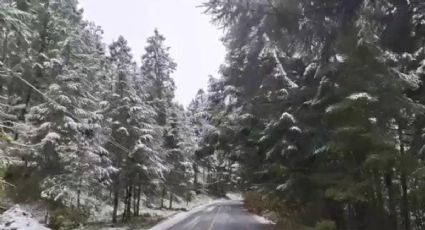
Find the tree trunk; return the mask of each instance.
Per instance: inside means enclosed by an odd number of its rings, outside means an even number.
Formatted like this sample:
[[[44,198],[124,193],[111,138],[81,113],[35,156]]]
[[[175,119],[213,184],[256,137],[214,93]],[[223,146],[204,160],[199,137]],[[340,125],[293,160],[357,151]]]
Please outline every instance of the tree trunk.
[[[117,217],[119,201],[119,188],[120,184],[119,175],[115,175],[114,180],[112,187],[113,203],[112,221],[112,223],[116,224],[117,222]]]
[[[127,214],[128,198],[128,186],[125,190],[125,194],[123,202],[124,204],[124,208],[123,213],[121,218],[121,222],[124,223],[125,223],[126,218]]]
[[[137,197],[138,191],[137,193],[138,188],[139,187],[135,185],[133,188],[133,213],[134,216],[138,216],[137,205]]]
[[[170,190],[170,196],[169,205],[169,209],[172,209],[173,195],[173,194]]]
[[[80,210],[80,201],[81,189],[81,185],[82,181],[80,177],[79,182],[77,193],[77,210]]]
[[[139,184],[136,197],[137,201],[136,199],[136,211],[135,215],[138,216],[139,216],[140,212],[140,208],[141,192],[141,184]]]
[[[130,184],[128,191],[129,192],[127,202],[128,203],[127,206],[127,216],[126,221],[130,219],[131,215],[131,206],[132,206],[131,204],[132,198],[134,194],[133,193],[133,186],[134,185]]]
[[[8,39],[9,31],[6,29],[5,28],[3,35],[4,33],[3,48],[3,53],[2,62],[5,63],[7,57],[8,49]]]
[[[198,165],[195,163],[193,163],[194,177],[194,186],[196,190],[198,187],[198,171],[199,173],[198,169]]]
[[[112,223],[117,223],[117,215],[119,200],[119,193],[117,188],[114,188],[113,197],[113,206],[112,219]]]
[[[389,169],[389,170],[385,176],[385,183],[387,190],[388,195],[388,199],[389,219],[389,223],[390,221],[389,227],[392,229],[396,230],[398,227],[397,214],[395,205],[394,201],[393,188],[392,177],[393,179],[393,174],[391,171],[391,169]]]
[[[131,209],[132,193],[133,187],[132,185],[128,185],[126,189],[126,197],[124,203],[125,201],[124,213],[122,217],[122,222],[124,223],[128,221],[130,219],[131,215]]]
[[[375,202],[376,214],[378,219],[377,223],[381,224],[387,222],[385,221],[386,213],[384,203],[384,199],[382,185],[382,178],[379,172],[375,172],[374,174],[375,184],[375,191],[376,195]]]
[[[408,190],[406,170],[407,166],[403,164],[403,160],[402,162],[401,171],[401,176],[400,181],[402,189],[402,199],[401,212],[403,220],[403,224],[404,230],[410,230],[410,217],[409,204],[407,190]],[[404,139],[403,137],[404,125],[403,121],[399,121],[398,124],[398,133],[400,145],[400,154],[402,160],[406,154],[405,151]]]
[[[402,210],[403,220],[404,230],[410,230],[410,218],[409,203],[407,193],[407,176],[404,174],[406,173],[402,173],[401,178],[402,196]]]
[[[232,166],[234,162],[233,162],[230,160],[228,160],[228,165],[227,172],[228,174],[227,179],[227,183],[225,183],[224,188],[224,194],[225,196],[225,192],[233,189],[232,176]]]
[[[205,172],[205,168],[203,168],[202,171],[202,177],[204,182],[206,182],[206,179],[205,174],[206,176]]]
[[[121,218],[121,222],[124,223],[125,221],[125,217],[127,213],[126,214],[127,208],[127,198],[128,192],[126,187],[123,200],[124,207],[123,212]]]
[[[166,193],[165,187],[163,187],[161,197],[161,209],[165,208],[164,207],[164,201]]]
[[[20,116],[17,118],[23,121],[25,120],[25,116],[27,112],[28,107],[31,100],[32,90],[30,87],[27,87],[28,93],[27,91],[27,95],[25,99],[25,106],[21,111]],[[18,140],[19,136],[18,132],[15,132],[14,141]]]

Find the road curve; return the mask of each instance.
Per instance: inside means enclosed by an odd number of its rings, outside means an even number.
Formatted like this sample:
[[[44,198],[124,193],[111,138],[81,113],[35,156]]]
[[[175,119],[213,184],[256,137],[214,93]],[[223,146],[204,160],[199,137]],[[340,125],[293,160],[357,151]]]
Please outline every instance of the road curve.
[[[157,229],[172,230],[272,230],[272,225],[265,223],[254,216],[244,209],[242,203],[238,201],[222,201],[204,207],[188,214],[185,218],[177,222],[166,228],[159,228]]]

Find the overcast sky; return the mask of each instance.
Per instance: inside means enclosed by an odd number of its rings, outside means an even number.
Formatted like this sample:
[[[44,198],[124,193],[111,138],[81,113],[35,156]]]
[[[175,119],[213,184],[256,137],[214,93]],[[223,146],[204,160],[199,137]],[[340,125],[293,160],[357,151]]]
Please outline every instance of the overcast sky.
[[[222,36],[222,31],[210,23],[210,16],[202,14],[202,8],[197,8],[204,0],[80,0],[80,5],[84,10],[84,15],[86,19],[93,21],[98,25],[102,27],[104,31],[104,40],[108,43],[117,39],[118,35],[123,35],[128,41],[132,49],[133,56],[139,64],[146,44],[146,38],[152,35],[155,28],[166,37],[166,45],[171,47],[170,53],[178,65],[177,70],[173,76],[177,85],[176,100],[186,106],[195,95],[199,88],[206,88],[209,74],[216,76],[219,66],[223,63],[225,50],[222,44],[219,40]]]

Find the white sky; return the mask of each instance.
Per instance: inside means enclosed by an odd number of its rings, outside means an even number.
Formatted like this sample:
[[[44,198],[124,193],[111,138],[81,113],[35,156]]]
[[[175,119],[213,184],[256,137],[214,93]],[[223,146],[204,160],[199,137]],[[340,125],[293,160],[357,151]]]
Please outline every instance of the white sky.
[[[107,44],[117,39],[119,35],[123,35],[128,41],[135,59],[139,63],[146,44],[146,38],[153,35],[154,28],[158,28],[159,32],[166,37],[166,45],[171,47],[170,53],[178,65],[177,70],[173,76],[177,85],[176,100],[186,106],[194,97],[199,88],[206,88],[209,74],[216,76],[220,65],[224,62],[225,49],[219,40],[222,35],[222,31],[210,23],[210,16],[202,14],[203,8],[196,8],[205,0],[80,0],[80,5],[84,10],[84,17],[102,27],[104,31],[104,39]]]

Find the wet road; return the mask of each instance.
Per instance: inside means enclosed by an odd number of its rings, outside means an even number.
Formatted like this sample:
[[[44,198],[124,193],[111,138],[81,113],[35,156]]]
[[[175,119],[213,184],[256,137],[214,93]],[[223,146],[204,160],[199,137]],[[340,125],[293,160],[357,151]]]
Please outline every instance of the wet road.
[[[200,210],[195,211],[183,219],[172,225],[172,226],[164,229],[171,230],[272,230],[272,225],[266,223],[260,219],[246,211],[243,207],[241,202],[235,201],[223,201],[205,207]]]

